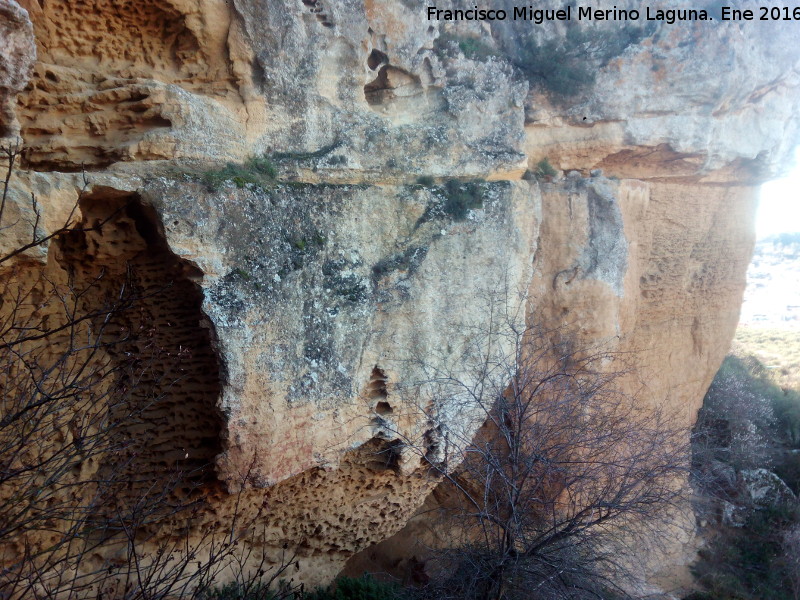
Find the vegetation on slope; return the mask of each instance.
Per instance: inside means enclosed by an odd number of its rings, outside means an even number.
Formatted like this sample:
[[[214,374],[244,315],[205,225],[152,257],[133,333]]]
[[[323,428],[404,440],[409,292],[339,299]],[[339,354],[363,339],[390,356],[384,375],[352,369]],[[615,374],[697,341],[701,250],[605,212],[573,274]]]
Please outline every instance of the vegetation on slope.
[[[781,387],[775,383],[774,372],[768,369],[755,357],[731,355],[726,358],[707,394],[698,417],[693,444],[693,463],[696,489],[700,492],[698,511],[702,522],[708,523],[703,532],[707,542],[693,568],[700,590],[687,598],[693,600],[788,600],[800,597],[800,507],[795,497],[784,491],[769,471],[781,478],[795,494],[800,491],[800,394],[797,390]],[[772,482],[775,490],[761,498],[748,483],[753,477]]]

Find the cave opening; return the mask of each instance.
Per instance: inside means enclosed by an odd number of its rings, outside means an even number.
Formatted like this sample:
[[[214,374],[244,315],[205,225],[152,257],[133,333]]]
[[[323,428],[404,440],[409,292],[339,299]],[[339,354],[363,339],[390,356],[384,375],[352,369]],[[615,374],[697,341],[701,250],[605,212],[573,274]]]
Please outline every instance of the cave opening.
[[[204,486],[216,480],[213,466],[215,457],[221,452],[222,415],[217,407],[225,372],[217,352],[214,328],[202,309],[203,295],[199,282],[204,274],[199,268],[170,251],[157,211],[135,193],[97,186],[80,198],[81,224],[54,243],[55,259],[68,274],[71,284],[80,295],[83,313],[97,313],[95,329],[110,360],[123,367],[118,370],[129,398],[122,425],[116,433],[124,438],[124,454],[116,462],[132,472],[123,479],[148,485],[168,478],[174,494],[200,494]],[[130,493],[139,494],[134,484]]]

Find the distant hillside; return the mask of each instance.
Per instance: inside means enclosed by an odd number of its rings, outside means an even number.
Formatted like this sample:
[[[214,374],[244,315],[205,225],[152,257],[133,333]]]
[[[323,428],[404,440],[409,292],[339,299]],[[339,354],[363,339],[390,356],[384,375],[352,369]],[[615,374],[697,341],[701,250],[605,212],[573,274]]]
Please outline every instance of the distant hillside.
[[[733,352],[741,356],[753,355],[757,357],[772,374],[772,378],[779,386],[800,389],[800,233],[783,233],[760,240],[756,246],[752,262],[747,274],[748,282],[741,313],[740,323],[733,342]]]
[[[775,326],[782,328],[788,325],[800,325],[800,233],[786,233],[768,237],[757,243],[747,276],[748,284],[743,303],[740,324],[749,325],[755,324]]]

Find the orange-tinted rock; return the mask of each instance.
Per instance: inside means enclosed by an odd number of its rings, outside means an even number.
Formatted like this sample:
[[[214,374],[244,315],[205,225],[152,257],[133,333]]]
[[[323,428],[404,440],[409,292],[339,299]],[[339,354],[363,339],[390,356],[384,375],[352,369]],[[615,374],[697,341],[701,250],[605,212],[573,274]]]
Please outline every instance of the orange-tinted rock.
[[[124,198],[134,198],[148,219],[116,218],[59,264],[60,244],[31,250],[24,259],[57,270],[92,263],[119,274],[132,264],[145,287],[172,289],[145,304],[144,317],[158,325],[156,341],[188,362],[186,375],[164,390],[164,405],[148,424],[159,435],[139,453],[143,472],[188,458],[204,472],[199,481],[206,500],[191,535],[227,531],[233,521],[259,524],[242,538],[257,552],[278,561],[285,542],[297,550],[296,580],[326,582],[356,553],[400,530],[438,482],[427,478],[413,444],[434,446],[438,428],[475,428],[474,414],[445,404],[433,424],[397,391],[421,378],[420,363],[448,368],[475,330],[487,327],[486,294],[504,286],[523,293],[526,314],[549,327],[572,326],[582,342],[634,353],[643,401],[675,408],[689,425],[733,334],[751,249],[755,186],[782,169],[798,132],[796,29],[777,22],[743,29],[732,23],[695,23],[642,31],[610,58],[597,59],[593,85],[566,99],[552,93],[543,77],[526,80],[513,64],[527,29],[429,22],[402,2],[163,0],[121,3],[110,0],[24,2],[34,26],[14,1],[0,0],[0,94],[2,135],[21,127],[27,171],[15,173],[5,211],[15,226],[2,232],[4,249],[27,240],[31,191],[41,201],[41,227],[50,232],[63,225],[85,185],[78,170],[89,169],[87,190],[74,219],[93,220]],[[271,154],[284,184],[265,190],[233,181],[211,190],[196,177],[226,161]],[[532,176],[545,158],[556,174]],[[537,42],[562,34],[540,27]],[[609,23],[603,34],[614,42],[617,24]],[[493,183],[466,183],[479,176]]]

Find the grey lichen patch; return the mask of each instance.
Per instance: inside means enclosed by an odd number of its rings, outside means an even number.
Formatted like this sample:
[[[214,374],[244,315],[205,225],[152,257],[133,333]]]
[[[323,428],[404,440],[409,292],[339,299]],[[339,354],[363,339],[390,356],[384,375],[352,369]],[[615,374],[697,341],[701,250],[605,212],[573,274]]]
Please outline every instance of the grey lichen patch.
[[[383,258],[376,263],[372,268],[372,276],[373,282],[377,283],[381,278],[398,271],[404,273],[406,277],[413,275],[424,260],[428,251],[428,247],[424,246],[410,246],[403,251]]]
[[[417,185],[395,186],[279,184],[270,189],[226,187],[214,195],[202,185],[158,180],[147,193],[167,223],[179,220],[184,225],[170,230],[170,243],[194,260],[204,272],[205,307],[216,328],[230,366],[232,387],[223,404],[240,402],[240,392],[252,378],[270,389],[271,397],[295,404],[313,402],[321,408],[337,406],[359,392],[356,377],[365,346],[374,343],[375,320],[393,319],[396,311],[430,318],[430,313],[445,312],[440,318],[452,321],[455,304],[439,302],[443,290],[458,288],[462,295],[463,277],[453,271],[475,263],[468,256],[471,244],[483,269],[503,252],[493,248],[487,259],[486,245],[505,247],[514,239],[512,189],[508,183],[453,182],[431,187]],[[195,254],[198,242],[205,255]],[[231,414],[240,411],[237,403]]]
[[[324,247],[326,240],[326,236],[307,222],[305,227],[299,225],[295,230],[285,232],[286,236],[284,241],[288,243],[288,251],[283,262],[283,266],[277,274],[280,279],[284,278],[292,272],[303,268],[306,263],[314,258]]]
[[[283,465],[286,449],[299,449],[293,459],[303,467],[336,462],[331,440],[340,445],[363,443],[370,434],[369,421],[376,413],[383,421],[404,413],[404,407],[389,397],[367,403],[362,395],[374,364],[387,365],[386,375],[401,384],[418,379],[413,360],[421,356],[440,356],[443,338],[454,350],[473,343],[466,330],[487,319],[483,294],[487,286],[506,276],[511,289],[526,289],[530,282],[539,189],[525,182],[480,184],[480,207],[467,208],[463,221],[444,211],[420,225],[416,224],[429,206],[445,204],[432,188],[414,184],[399,186],[279,184],[269,190],[228,185],[213,194],[201,183],[157,178],[146,183],[141,196],[156,208],[171,250],[201,270],[202,305],[227,370],[218,408],[225,417],[226,444],[219,472],[232,473],[242,464],[252,465],[253,481],[274,482],[290,475]],[[315,432],[334,432],[298,441],[296,424],[317,421]],[[254,459],[241,454],[244,443],[260,449]],[[450,417],[460,422],[467,418],[454,411]]]
[[[352,262],[340,257],[325,262],[322,267],[325,289],[331,293],[353,303],[365,302],[371,296],[371,290],[369,281],[358,274],[358,270],[362,265],[361,261]]]
[[[440,34],[434,44],[434,51],[441,59],[458,57],[459,53],[470,60],[485,61],[492,58],[496,58],[500,56],[500,52],[488,44],[490,40],[485,40],[474,36],[460,35],[448,32]]]
[[[619,183],[599,176],[588,179],[570,178],[571,185],[585,194],[588,211],[589,236],[579,260],[579,270],[582,277],[598,279],[609,285],[617,295],[622,295],[624,279],[628,264],[628,248],[618,196]]]

